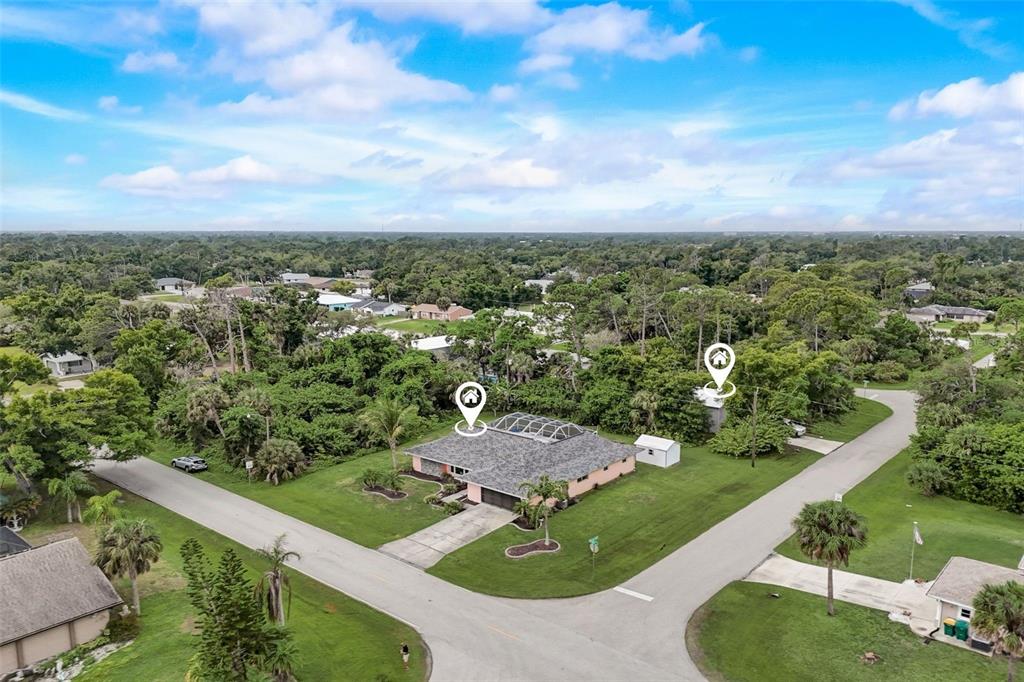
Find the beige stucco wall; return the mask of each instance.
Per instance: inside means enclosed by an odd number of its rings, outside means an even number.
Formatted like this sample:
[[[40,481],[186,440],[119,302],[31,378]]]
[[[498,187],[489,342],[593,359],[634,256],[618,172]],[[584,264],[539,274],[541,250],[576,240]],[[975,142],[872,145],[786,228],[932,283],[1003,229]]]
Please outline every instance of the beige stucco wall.
[[[481,488],[478,484],[468,483],[467,486],[467,500],[477,503],[482,503],[482,497]]]
[[[35,634],[20,640],[22,659],[20,666],[17,657],[17,645],[13,642],[0,647],[0,675],[55,656],[98,637],[107,626],[109,619],[109,611],[103,611],[98,613],[78,619],[72,623],[61,625]]]
[[[593,489],[595,485],[607,483],[625,474],[632,473],[635,469],[635,456],[630,455],[623,461],[618,461],[608,466],[607,470],[601,469],[590,473],[587,479],[579,482],[575,481],[569,481],[569,496],[574,497]]]

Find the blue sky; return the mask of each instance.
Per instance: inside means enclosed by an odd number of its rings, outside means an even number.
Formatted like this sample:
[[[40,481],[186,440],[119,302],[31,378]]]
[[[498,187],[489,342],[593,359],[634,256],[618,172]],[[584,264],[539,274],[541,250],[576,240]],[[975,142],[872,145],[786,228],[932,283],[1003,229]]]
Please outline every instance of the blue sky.
[[[1024,216],[1024,4],[911,0],[864,2],[630,2],[584,3],[339,0],[293,2],[23,3],[6,1],[0,18],[1,217],[3,229],[258,229],[551,231],[768,230],[1020,230]]]

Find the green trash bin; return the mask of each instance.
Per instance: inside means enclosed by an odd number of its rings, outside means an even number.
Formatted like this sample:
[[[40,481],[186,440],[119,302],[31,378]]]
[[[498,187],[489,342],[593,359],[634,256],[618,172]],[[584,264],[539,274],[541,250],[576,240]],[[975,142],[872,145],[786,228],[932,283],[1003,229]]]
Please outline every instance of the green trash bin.
[[[953,637],[955,636],[955,625],[956,621],[952,618],[946,618],[943,622],[943,631],[946,636]]]
[[[961,619],[956,621],[955,628],[955,634],[956,638],[962,641],[967,641],[969,629],[969,622]]]

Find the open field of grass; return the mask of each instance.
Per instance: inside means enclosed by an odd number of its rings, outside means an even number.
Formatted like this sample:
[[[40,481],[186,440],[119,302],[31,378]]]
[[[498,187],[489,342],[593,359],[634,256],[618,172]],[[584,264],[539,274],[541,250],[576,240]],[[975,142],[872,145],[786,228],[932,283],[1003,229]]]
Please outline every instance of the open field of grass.
[[[589,593],[613,587],[651,565],[818,459],[817,454],[800,450],[779,458],[761,459],[753,470],[746,459],[730,459],[700,447],[683,449],[680,464],[668,469],[639,464],[636,472],[583,496],[580,503],[551,517],[551,536],[562,544],[560,552],[515,560],[504,557],[505,547],[543,537],[543,531],[524,532],[507,525],[448,556],[427,572],[475,591],[510,597],[562,597]],[[600,537],[600,551],[593,564],[587,540],[595,535]]]
[[[376,326],[392,329],[405,333],[412,334],[437,335],[445,333],[445,330],[458,322],[451,323],[443,321],[400,318],[390,318],[382,320],[376,322]]]
[[[851,604],[838,603],[836,617],[827,616],[824,598],[785,588],[752,583],[734,582],[718,593],[693,616],[687,631],[687,644],[692,656],[710,680],[727,680],[735,682],[841,680],[845,682],[876,680],[899,680],[903,682],[933,682],[943,680],[999,681],[1006,678],[1006,660],[989,658],[940,643],[925,644],[905,625],[889,621],[886,613]],[[876,653],[882,660],[873,664],[861,663],[860,656],[869,651]],[[781,594],[779,599],[769,597],[770,592]]]
[[[1005,332],[1012,331],[1013,328],[1011,324],[1006,324],[998,326],[991,322],[987,322],[979,324],[979,331],[986,332]],[[951,330],[957,323],[953,321],[944,321],[934,323],[933,327],[937,329]]]
[[[914,576],[931,581],[951,556],[958,555],[1011,567],[1015,566],[1024,552],[1024,517],[984,506],[940,496],[927,498],[909,487],[904,478],[911,460],[909,451],[905,450],[844,496],[844,501],[867,520],[868,546],[853,553],[848,570],[898,582],[908,577],[913,522],[918,521],[924,544],[915,548]],[[780,553],[795,559],[806,561],[792,537],[777,548]]]
[[[256,553],[163,508],[128,493],[124,493],[124,512],[150,520],[158,531],[165,546],[159,562],[139,580],[142,594],[142,630],[135,642],[92,667],[78,679],[87,682],[135,682],[177,682],[184,679],[189,659],[194,653],[191,611],[181,570],[180,547],[189,536],[198,539],[213,562],[230,546],[244,561],[253,580],[264,565]],[[424,645],[415,631],[386,615],[298,573],[291,571],[294,594],[288,623],[293,632],[299,655],[296,676],[303,680],[423,680],[426,676]],[[36,545],[55,533],[72,531],[92,550],[94,533],[91,527],[59,523],[63,509],[42,513],[30,523],[24,536]],[[398,649],[402,640],[408,643],[413,652],[410,671],[403,671]],[[128,581],[114,581],[122,595],[130,601]],[[101,481],[100,486],[104,492],[111,487]]]
[[[878,423],[891,416],[892,410],[882,403],[858,396],[854,398],[854,409],[843,415],[837,421],[820,421],[815,423],[808,428],[808,434],[825,439],[843,442],[849,442]]]
[[[188,298],[181,294],[163,293],[144,296],[145,300],[164,302],[184,303],[188,302]]]

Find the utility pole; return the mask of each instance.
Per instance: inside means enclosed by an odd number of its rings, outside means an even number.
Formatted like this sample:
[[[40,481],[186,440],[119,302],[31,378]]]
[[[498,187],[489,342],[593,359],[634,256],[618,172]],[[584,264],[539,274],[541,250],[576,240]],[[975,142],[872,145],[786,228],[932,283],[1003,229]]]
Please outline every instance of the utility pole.
[[[753,398],[752,421],[751,457],[751,464],[752,468],[755,467],[757,445],[756,441],[757,427],[757,416],[758,394],[759,388],[755,386]]]

